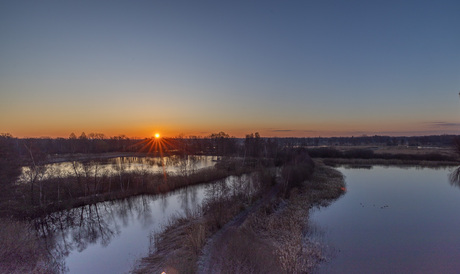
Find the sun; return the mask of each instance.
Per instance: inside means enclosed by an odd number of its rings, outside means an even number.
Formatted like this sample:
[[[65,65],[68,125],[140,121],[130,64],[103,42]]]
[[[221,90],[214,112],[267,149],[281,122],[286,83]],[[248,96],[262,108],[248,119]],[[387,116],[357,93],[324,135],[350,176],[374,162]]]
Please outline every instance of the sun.
[[[160,134],[159,133],[155,133],[154,137],[157,139],[161,138],[160,137]]]

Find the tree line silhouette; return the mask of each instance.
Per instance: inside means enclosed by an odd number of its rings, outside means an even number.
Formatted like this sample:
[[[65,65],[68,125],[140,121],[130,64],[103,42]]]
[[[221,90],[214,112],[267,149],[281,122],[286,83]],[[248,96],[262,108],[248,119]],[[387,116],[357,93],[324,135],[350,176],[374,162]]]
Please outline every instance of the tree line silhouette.
[[[16,214],[29,216],[90,203],[146,193],[163,193],[182,187],[218,179],[234,174],[242,174],[258,168],[298,164],[293,160],[299,154],[309,156],[305,149],[293,146],[290,142],[282,144],[275,138],[262,138],[259,133],[249,134],[244,139],[232,137],[224,132],[220,132],[204,137],[184,137],[136,140],[121,136],[108,138],[101,134],[81,134],[78,138],[74,133],[68,138],[59,138],[19,139],[7,134],[0,135],[0,147],[1,159],[0,176],[1,184],[0,215]],[[166,173],[162,174],[149,172],[144,164],[134,170],[125,170],[126,156],[161,156],[177,163],[179,172],[173,176]],[[221,157],[214,168],[194,171],[189,166],[201,155],[209,155]],[[109,173],[102,168],[104,159],[118,157],[120,162],[112,163],[112,168],[116,172]],[[65,173],[51,167],[53,162],[71,162],[70,170]],[[296,176],[286,181],[288,188]],[[164,165],[163,160],[159,163],[148,163],[147,165]],[[309,165],[313,171],[313,163],[310,158]],[[107,156],[106,152],[117,152]],[[286,172],[294,174],[294,169]]]
[[[68,138],[16,138],[9,134],[0,134],[0,215],[11,214],[11,210],[21,208],[22,213],[30,207],[49,208],[55,206],[57,201],[73,201],[66,206],[90,203],[89,198],[95,201],[145,193],[161,193],[190,184],[195,184],[224,177],[231,173],[239,174],[258,167],[284,166],[285,177],[297,181],[296,177],[302,178],[306,176],[298,167],[302,165],[309,173],[312,168],[310,156],[325,158],[359,158],[363,159],[382,158],[391,158],[419,160],[446,160],[446,156],[434,154],[417,156],[411,155],[397,155],[375,154],[372,150],[354,149],[347,151],[321,147],[323,143],[329,142],[335,145],[372,143],[373,145],[402,143],[420,145],[438,145],[451,144],[456,136],[395,137],[373,136],[333,138],[262,138],[258,132],[248,134],[243,138],[237,138],[223,132],[218,132],[205,137],[194,136],[154,139],[156,138],[134,139],[123,136],[108,137],[99,133],[81,134],[77,137],[73,132]],[[177,161],[181,171],[174,178],[166,174],[152,174],[143,169],[126,171],[122,164],[112,166],[117,172],[110,175],[101,169],[101,161],[108,158],[124,156],[154,156],[171,157]],[[239,161],[231,160],[220,161],[215,165],[216,169],[199,172],[189,172],[187,163],[194,160],[193,156],[201,155],[219,156],[221,160],[238,157]],[[47,164],[60,161],[72,163],[72,174],[60,174],[58,170],[50,170]],[[53,177],[46,176],[50,172],[55,172]],[[18,176],[22,176],[23,181],[18,183]],[[289,183],[289,188],[296,183]]]

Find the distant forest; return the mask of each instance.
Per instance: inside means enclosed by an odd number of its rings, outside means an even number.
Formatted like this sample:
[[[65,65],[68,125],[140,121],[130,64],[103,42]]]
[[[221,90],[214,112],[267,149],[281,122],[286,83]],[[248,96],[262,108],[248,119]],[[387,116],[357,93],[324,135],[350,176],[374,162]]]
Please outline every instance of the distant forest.
[[[230,172],[243,172],[247,168],[284,166],[289,172],[290,182],[298,182],[312,171],[314,164],[311,158],[322,158],[327,160],[342,159],[377,159],[419,162],[430,161],[457,162],[456,156],[435,152],[423,154],[373,153],[376,146],[413,146],[436,147],[454,147],[454,140],[459,148],[460,140],[457,136],[451,135],[412,137],[399,137],[377,136],[318,138],[262,138],[259,133],[252,133],[243,138],[234,138],[222,131],[205,137],[187,137],[132,139],[124,136],[110,137],[93,133],[87,135],[83,133],[79,136],[72,134],[67,138],[16,138],[8,134],[0,134],[0,216],[14,212],[24,216],[33,214],[26,210],[34,210],[35,206],[45,207],[63,199],[73,205],[83,202],[82,197],[92,197],[97,194],[112,195],[119,195],[121,190],[124,196],[136,193],[161,193],[177,188],[189,180],[165,180],[161,174],[150,175],[142,171],[126,171],[120,166],[117,174],[103,174],[99,167],[102,158],[128,158],[132,156],[174,156],[167,159],[174,159],[183,164],[183,174],[188,174],[187,163],[191,156],[205,155],[220,156],[216,164],[216,171],[199,175],[194,182],[199,183],[214,178],[220,178]],[[49,169],[45,165],[56,162],[72,162],[73,172],[71,175],[61,175],[50,178],[44,178]],[[25,173],[26,185],[16,184],[17,179],[23,172],[24,165],[28,167]],[[242,165],[238,168],[232,157],[240,157]],[[144,183],[150,181],[155,182],[154,187]],[[344,149],[335,146],[350,146]],[[26,209],[25,213],[17,208]]]
[[[68,138],[16,138],[9,134],[0,134],[0,154],[13,153],[27,158],[32,152],[34,155],[43,154],[49,155],[70,154],[107,153],[112,152],[159,153],[160,146],[156,145],[157,142],[161,143],[162,153],[167,155],[172,154],[219,155],[244,155],[254,157],[263,156],[269,154],[268,152],[282,148],[303,147],[340,146],[379,146],[383,145],[390,146],[428,146],[445,147],[452,146],[457,135],[442,135],[407,137],[373,136],[347,137],[339,137],[283,138],[265,138],[256,133],[247,134],[245,138],[232,137],[222,131],[205,137],[195,136],[154,139],[132,139],[123,135],[112,137],[107,137],[103,134],[98,133],[82,134],[78,136],[72,133]]]

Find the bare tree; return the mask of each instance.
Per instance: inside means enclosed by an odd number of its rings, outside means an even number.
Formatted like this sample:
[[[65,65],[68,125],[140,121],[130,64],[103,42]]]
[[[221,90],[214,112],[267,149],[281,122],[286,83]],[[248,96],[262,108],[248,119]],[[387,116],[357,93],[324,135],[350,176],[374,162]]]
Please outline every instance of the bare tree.
[[[29,165],[24,171],[24,175],[27,181],[30,186],[30,194],[31,204],[34,205],[36,200],[34,198],[35,194],[35,187],[37,184],[39,192],[38,195],[40,207],[44,199],[43,186],[43,179],[45,175],[46,171],[46,167],[44,163],[44,154],[43,154],[35,148],[33,142],[29,142],[24,144],[24,148],[25,147],[30,157],[29,161]]]

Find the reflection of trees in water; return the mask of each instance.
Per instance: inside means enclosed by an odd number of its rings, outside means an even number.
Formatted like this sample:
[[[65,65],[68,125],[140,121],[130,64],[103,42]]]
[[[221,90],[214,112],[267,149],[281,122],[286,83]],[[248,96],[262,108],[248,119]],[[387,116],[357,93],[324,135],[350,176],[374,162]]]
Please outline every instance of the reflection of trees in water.
[[[157,197],[145,195],[111,202],[101,203],[90,205],[50,214],[44,217],[33,220],[34,226],[39,236],[45,239],[46,245],[53,257],[62,262],[72,251],[76,250],[80,252],[86,249],[89,245],[96,244],[106,247],[114,237],[120,234],[120,225],[126,226],[131,221],[135,219],[140,220],[143,226],[150,226],[153,222],[153,218],[150,207],[150,202]]]
[[[450,182],[451,185],[454,186],[460,187],[460,166],[459,166],[452,171],[449,176]],[[453,150],[457,155],[457,157],[460,156],[460,138],[456,137],[453,141]]]
[[[72,241],[79,252],[80,252],[87,248],[88,244],[94,244],[99,241],[102,246],[107,246],[114,234],[117,232],[116,227],[111,227],[109,223],[105,219],[101,218],[98,208],[98,206],[90,206],[81,208],[81,214],[77,221],[78,223],[72,229]]]
[[[180,207],[182,210],[184,214],[188,214],[192,212],[194,210],[198,208],[197,192],[198,188],[194,187],[185,187],[187,188],[180,189],[178,198],[180,203]]]
[[[63,263],[61,269],[65,268],[66,257],[71,253],[76,251],[81,252],[92,245],[100,245],[105,247],[121,233],[123,227],[127,226],[134,222],[138,222],[144,228],[151,227],[154,222],[154,218],[161,218],[152,214],[158,209],[152,206],[156,204],[163,213],[158,215],[162,216],[169,212],[168,207],[176,207],[175,201],[171,203],[170,199],[177,200],[178,210],[185,214],[192,212],[200,207],[201,195],[200,189],[205,188],[209,198],[225,197],[231,194],[229,186],[236,177],[232,177],[215,182],[205,186],[188,187],[162,195],[144,195],[113,201],[94,204],[53,213],[43,217],[33,220],[33,224],[39,236],[45,240],[47,248],[54,258]],[[240,191],[248,191],[243,186]]]
[[[454,186],[460,187],[460,167],[457,167],[451,172],[449,176],[450,183],[453,187]]]
[[[152,200],[151,196],[141,195],[143,196],[138,197],[139,201],[135,203],[135,207],[136,207],[134,211],[137,215],[137,220],[141,220],[142,223],[142,227],[148,227],[152,225],[153,223],[153,214],[152,216],[151,208],[149,202]]]
[[[370,170],[374,167],[371,165],[365,165],[355,164],[352,164],[348,165],[344,165],[343,168],[346,169],[365,169]]]
[[[167,208],[169,203],[169,199],[167,197],[169,196],[165,195],[161,195],[160,200],[160,206],[163,214],[165,214],[166,208]]]
[[[49,240],[54,240],[58,246],[55,247],[60,250],[66,255],[75,249],[81,251],[85,249],[91,243],[99,242],[102,246],[106,246],[114,235],[116,235],[119,230],[116,224],[112,222],[110,217],[114,212],[102,204],[98,205],[92,205],[55,213],[49,215],[35,220],[35,228],[39,231],[40,235]]]
[[[49,179],[59,177],[90,177],[106,175],[117,175],[132,171],[143,173],[157,173],[163,171],[163,164],[166,164],[164,169],[171,169],[171,171],[180,173],[184,170],[189,174],[201,168],[212,166],[215,164],[211,161],[212,156],[200,156],[196,155],[180,156],[176,156],[163,157],[163,160],[159,157],[136,157],[138,156],[107,158],[109,159],[98,158],[83,160],[74,158],[70,158],[67,162],[60,162],[48,164],[42,163],[32,166],[24,166],[18,169],[19,175],[17,181],[25,183],[36,177],[40,177],[40,179]]]
[[[258,190],[260,186],[261,179],[257,173],[251,173],[238,176],[230,176],[225,179],[209,184],[205,186],[205,200],[216,200],[223,199],[227,198],[231,196],[239,196],[250,199]]]

